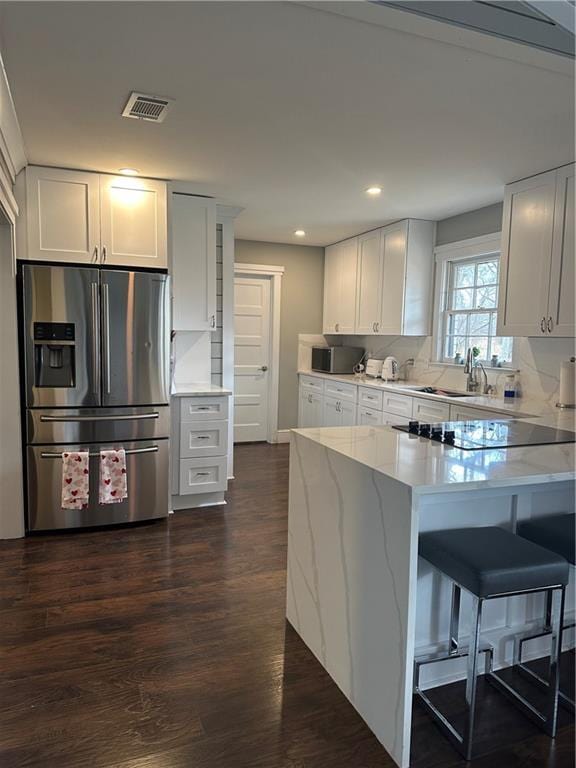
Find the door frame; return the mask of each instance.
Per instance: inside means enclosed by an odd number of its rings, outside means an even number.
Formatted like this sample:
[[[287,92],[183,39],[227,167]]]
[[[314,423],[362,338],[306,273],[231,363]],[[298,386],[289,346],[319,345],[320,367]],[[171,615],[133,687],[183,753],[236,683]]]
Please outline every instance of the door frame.
[[[270,375],[268,381],[268,398],[267,443],[279,443],[278,428],[279,381],[280,337],[281,305],[281,297],[282,277],[285,271],[284,266],[245,263],[238,262],[234,263],[234,277],[256,277],[270,280],[270,312],[271,318],[270,341]]]

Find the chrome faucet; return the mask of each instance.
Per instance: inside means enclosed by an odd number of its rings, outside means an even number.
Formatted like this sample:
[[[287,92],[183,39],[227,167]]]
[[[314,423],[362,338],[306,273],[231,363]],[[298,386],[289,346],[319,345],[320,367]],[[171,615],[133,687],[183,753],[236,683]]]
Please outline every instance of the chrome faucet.
[[[480,383],[478,375],[478,370],[480,369],[484,377],[484,384],[482,388],[482,394],[489,394],[492,392],[492,388],[488,383],[488,379],[486,371],[482,363],[474,358],[472,348],[468,348],[464,370],[467,375],[466,391],[471,392],[480,392]]]

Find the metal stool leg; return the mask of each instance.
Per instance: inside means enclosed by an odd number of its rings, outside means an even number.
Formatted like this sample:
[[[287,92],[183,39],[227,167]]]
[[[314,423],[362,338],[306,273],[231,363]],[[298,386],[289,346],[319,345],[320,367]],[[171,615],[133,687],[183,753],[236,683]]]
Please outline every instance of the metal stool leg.
[[[478,672],[478,661],[480,654],[486,654],[485,669],[486,674],[492,669],[492,646],[485,644],[480,645],[480,630],[483,600],[473,596],[472,631],[469,648],[461,648],[458,641],[461,588],[454,583],[452,594],[452,604],[449,642],[447,651],[415,660],[414,672],[414,692],[443,731],[449,738],[457,749],[467,760],[471,760],[476,704],[476,692]],[[424,665],[438,661],[443,661],[467,656],[467,669],[466,698],[467,716],[463,734],[459,733],[420,687],[420,670]]]
[[[474,726],[476,707],[476,699],[478,666],[481,620],[483,601],[474,596],[473,600],[471,632],[469,649],[466,688],[466,701],[468,712],[465,728],[463,743],[466,759],[471,761],[472,755]]]
[[[487,674],[487,680],[503,693],[511,698],[519,705],[526,715],[532,719],[546,731],[553,739],[556,735],[557,719],[560,653],[562,636],[562,620],[564,608],[565,587],[548,590],[552,594],[551,601],[550,631],[551,637],[550,672],[547,685],[548,693],[544,712],[540,712],[524,697],[509,684],[499,677],[497,673],[493,671]]]
[[[548,687],[549,681],[545,679],[533,670],[526,666],[522,659],[523,653],[523,647],[525,643],[538,638],[550,635],[552,631],[552,608],[553,602],[551,590],[546,593],[546,614],[544,623],[541,629],[537,631],[530,632],[518,638],[515,643],[514,659],[514,663],[519,672],[528,679],[542,688]],[[559,689],[558,695],[559,703],[574,714],[575,711],[575,701]],[[562,632],[575,627],[574,623],[562,625]],[[559,652],[561,653],[562,649],[560,644]]]

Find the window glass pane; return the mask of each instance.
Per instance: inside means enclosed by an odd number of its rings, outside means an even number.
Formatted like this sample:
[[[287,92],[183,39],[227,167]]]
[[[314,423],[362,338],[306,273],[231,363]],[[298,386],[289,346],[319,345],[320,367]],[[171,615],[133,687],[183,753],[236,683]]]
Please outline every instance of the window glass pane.
[[[475,269],[475,264],[456,264],[454,267],[454,288],[473,286],[474,285]]]
[[[478,308],[497,308],[497,289],[495,286],[489,287],[485,287],[479,286],[476,291],[475,306]]]
[[[509,337],[496,337],[492,339],[492,354],[498,355],[498,362],[505,363],[510,363],[512,360],[512,349],[513,339]]]
[[[498,281],[498,264],[497,259],[485,262],[479,263],[477,269],[477,284],[480,285],[496,284]]]
[[[474,292],[472,288],[466,288],[462,289],[456,289],[453,293],[453,309],[469,309],[473,308],[473,296]]]
[[[448,327],[448,333],[451,335],[455,335],[462,336],[467,334],[467,314],[453,314],[449,316]]]
[[[476,313],[470,315],[469,333],[472,335],[489,335],[490,331],[490,314],[486,313]]]
[[[464,359],[467,348],[466,343],[466,337],[458,336],[446,336],[445,353],[445,358],[452,360],[458,352]]]
[[[488,348],[488,340],[487,336],[470,336],[469,341],[469,347],[477,347],[480,349],[480,353],[477,359],[483,360],[487,360]]]

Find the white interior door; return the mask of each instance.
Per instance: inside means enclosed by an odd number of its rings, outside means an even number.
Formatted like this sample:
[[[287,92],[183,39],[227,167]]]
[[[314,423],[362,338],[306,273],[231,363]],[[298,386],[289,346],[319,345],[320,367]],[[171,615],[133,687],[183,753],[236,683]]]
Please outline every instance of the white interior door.
[[[245,277],[237,276],[235,280],[235,354],[234,442],[266,441],[268,437],[269,400],[271,307],[270,296],[270,279],[263,277]]]

